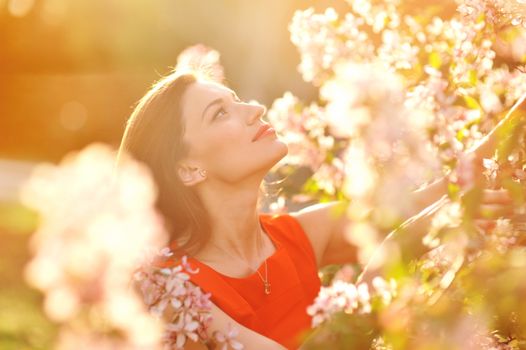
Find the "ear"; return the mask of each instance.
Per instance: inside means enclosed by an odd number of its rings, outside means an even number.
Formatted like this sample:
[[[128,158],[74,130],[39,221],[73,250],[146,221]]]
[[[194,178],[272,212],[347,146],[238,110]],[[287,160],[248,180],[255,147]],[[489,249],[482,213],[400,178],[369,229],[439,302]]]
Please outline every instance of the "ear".
[[[191,166],[187,164],[179,164],[177,168],[177,172],[179,177],[185,186],[192,186],[197,184],[205,179],[206,178],[199,174],[199,168],[197,167]]]

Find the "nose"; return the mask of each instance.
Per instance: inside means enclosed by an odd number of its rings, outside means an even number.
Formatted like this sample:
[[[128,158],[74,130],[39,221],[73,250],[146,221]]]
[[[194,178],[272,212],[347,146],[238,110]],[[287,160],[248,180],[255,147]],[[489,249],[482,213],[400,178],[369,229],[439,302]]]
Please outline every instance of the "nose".
[[[259,103],[255,102],[251,102],[247,104],[248,112],[248,118],[247,123],[252,124],[258,120],[262,118],[262,116],[266,113],[267,109],[265,106]]]

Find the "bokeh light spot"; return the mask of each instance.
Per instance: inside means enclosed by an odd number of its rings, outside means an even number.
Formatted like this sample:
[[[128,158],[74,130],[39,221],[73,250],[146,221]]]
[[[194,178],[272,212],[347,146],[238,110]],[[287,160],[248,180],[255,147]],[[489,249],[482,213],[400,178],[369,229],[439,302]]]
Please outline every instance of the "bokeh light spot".
[[[8,11],[12,16],[19,17],[23,17],[28,14],[33,7],[34,3],[34,0],[9,0],[7,6]]]
[[[60,114],[60,120],[61,124],[64,128],[68,130],[75,131],[81,129],[85,125],[87,118],[87,111],[86,107],[82,104],[76,101],[71,101],[64,104],[62,107]]]

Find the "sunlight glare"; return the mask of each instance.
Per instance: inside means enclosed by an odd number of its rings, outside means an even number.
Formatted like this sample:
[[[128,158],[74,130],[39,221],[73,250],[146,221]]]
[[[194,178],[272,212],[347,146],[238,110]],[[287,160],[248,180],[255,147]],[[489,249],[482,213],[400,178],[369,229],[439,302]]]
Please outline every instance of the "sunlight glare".
[[[13,16],[18,17],[23,17],[28,14],[33,7],[34,5],[34,0],[9,0],[8,4],[7,5],[8,12]]]

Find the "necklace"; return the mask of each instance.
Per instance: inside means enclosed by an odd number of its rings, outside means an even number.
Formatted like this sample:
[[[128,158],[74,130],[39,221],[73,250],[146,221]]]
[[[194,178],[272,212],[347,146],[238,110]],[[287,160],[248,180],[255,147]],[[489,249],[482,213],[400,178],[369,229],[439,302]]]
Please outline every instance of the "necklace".
[[[267,296],[271,293],[271,285],[269,281],[268,280],[268,274],[267,259],[264,260],[265,270],[265,277],[264,279],[260,272],[256,268],[255,270],[245,261],[239,258],[237,258],[232,255],[227,251],[216,245],[217,244],[211,243],[217,248],[218,248],[224,252],[231,257],[232,257],[241,261],[252,270],[258,273],[258,274],[262,281],[264,285],[264,291]],[[258,242],[259,244],[259,239]]]

